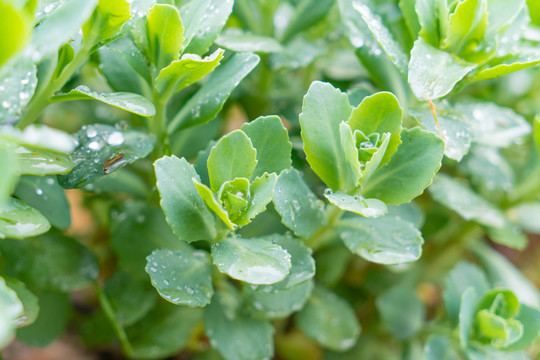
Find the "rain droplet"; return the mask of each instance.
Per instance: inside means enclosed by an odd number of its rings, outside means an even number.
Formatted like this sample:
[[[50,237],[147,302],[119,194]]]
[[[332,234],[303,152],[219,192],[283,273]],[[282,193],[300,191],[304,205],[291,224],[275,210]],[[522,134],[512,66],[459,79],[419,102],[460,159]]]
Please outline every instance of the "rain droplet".
[[[109,136],[107,140],[108,144],[115,146],[121,145],[124,141],[124,137],[122,133],[118,131],[113,131]]]
[[[36,194],[38,195],[42,195],[43,194],[43,190],[39,188],[37,189],[36,190]]]

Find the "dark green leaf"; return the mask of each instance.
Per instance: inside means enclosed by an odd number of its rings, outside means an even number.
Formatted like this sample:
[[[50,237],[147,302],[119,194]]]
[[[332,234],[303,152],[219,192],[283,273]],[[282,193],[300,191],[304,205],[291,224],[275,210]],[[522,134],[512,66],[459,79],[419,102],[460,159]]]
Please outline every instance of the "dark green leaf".
[[[397,285],[386,291],[377,298],[376,303],[377,308],[382,317],[382,319],[392,334],[398,339],[407,339],[415,335],[421,329],[424,324],[426,312],[425,306],[413,289],[409,287],[401,285]]]
[[[185,251],[155,250],[147,259],[146,271],[149,275],[154,286],[162,297],[176,305],[186,305],[192,307],[203,307],[210,303],[213,292],[211,273],[211,263],[207,254],[201,251]]]

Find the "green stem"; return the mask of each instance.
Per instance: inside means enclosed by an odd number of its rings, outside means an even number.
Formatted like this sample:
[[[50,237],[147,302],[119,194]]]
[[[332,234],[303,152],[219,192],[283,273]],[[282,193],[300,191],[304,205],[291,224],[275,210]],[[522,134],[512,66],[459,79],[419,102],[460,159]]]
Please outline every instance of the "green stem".
[[[45,88],[34,97],[17,125],[18,128],[22,129],[38,120],[45,107],[50,103],[50,98],[63,87],[66,82],[70,79],[75,72],[87,59],[91,51],[87,47],[83,46],[68,65],[64,68],[58,77],[50,82]]]
[[[344,211],[333,205],[328,212],[327,218],[328,220],[327,224],[317,229],[310,237],[306,239],[306,245],[310,247],[314,250],[318,249],[321,246],[329,239],[333,236],[333,229],[336,223],[344,212]]]
[[[156,113],[154,117],[149,121],[151,121],[149,125],[151,132],[155,135],[156,139],[156,147],[154,151],[154,159],[158,159],[165,154],[170,154],[170,149],[169,140],[166,132],[167,126],[167,102],[165,98],[161,97],[156,90],[154,93],[154,104],[156,108]]]
[[[510,194],[509,199],[509,206],[517,204],[523,201],[533,199],[539,195],[540,191],[540,167],[537,167],[536,170],[517,186],[515,190]]]
[[[133,350],[126,333],[123,327],[117,320],[116,316],[112,307],[108,299],[102,290],[97,282],[94,282],[94,286],[95,290],[97,296],[101,307],[104,312],[110,323],[114,329],[121,343],[123,349],[127,356],[131,357]]]

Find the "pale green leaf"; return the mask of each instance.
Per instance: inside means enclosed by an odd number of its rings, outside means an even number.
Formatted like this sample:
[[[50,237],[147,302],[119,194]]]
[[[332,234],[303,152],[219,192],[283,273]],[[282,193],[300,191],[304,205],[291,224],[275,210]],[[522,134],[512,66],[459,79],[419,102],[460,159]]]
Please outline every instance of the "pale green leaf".
[[[40,212],[21,201],[11,197],[8,201],[0,206],[0,239],[10,238],[17,239],[21,239],[38,235],[45,233],[50,229],[50,222]]]
[[[0,276],[0,348],[4,347],[10,343],[14,337],[17,324],[16,323],[16,319],[23,314],[23,306],[16,293],[6,285],[4,279]]]
[[[208,172],[212,191],[216,193],[224,182],[239,178],[250,178],[258,162],[256,158],[257,152],[253,147],[252,143],[248,136],[240,130],[236,130],[221,138],[211,151],[207,162]]]
[[[456,350],[452,346],[450,341],[447,337],[440,335],[431,335],[428,339],[424,349],[424,360],[459,360],[461,359]]]
[[[223,50],[219,49],[205,58],[201,58],[197,55],[188,54],[184,54],[180,60],[174,60],[166,67],[162,69],[156,79],[156,87],[162,96],[166,99],[188,86],[200,80],[215,69],[219,64],[223,56]]]
[[[216,44],[227,49],[237,52],[253,52],[270,53],[283,51],[280,43],[272,37],[268,37],[254,34],[246,33],[239,29],[229,28],[221,33],[216,40]]]
[[[387,214],[388,210],[385,204],[381,201],[377,199],[366,199],[359,195],[350,195],[346,193],[334,193],[329,189],[323,194],[329,201],[340,209],[356,213],[368,218],[375,218]]]
[[[265,210],[267,205],[271,202],[275,184],[277,180],[277,175],[274,173],[270,174],[266,173],[256,178],[251,185],[250,190],[251,194],[251,198],[249,206],[246,212],[236,221],[241,225],[246,225],[254,218]]]
[[[0,168],[3,169],[4,173],[0,178],[0,206],[1,206],[8,201],[9,197],[14,190],[18,180],[19,174],[18,167],[18,163],[15,154],[11,151],[0,145]]]
[[[340,123],[349,119],[352,111],[347,95],[335,88],[331,84],[316,81],[312,83],[304,99],[300,121],[301,131],[306,159],[314,171],[326,185],[334,190],[342,190],[354,188],[357,184],[353,173],[347,163],[345,155],[342,149],[340,134]]]
[[[402,143],[388,163],[377,171],[363,186],[362,195],[368,198],[377,198],[388,204],[399,204],[408,202],[422,193],[431,182],[433,177],[440,167],[444,149],[444,145],[441,139],[431,132],[417,128],[402,130],[401,137]]]
[[[297,236],[309,237],[321,226],[326,225],[327,221],[324,212],[324,203],[319,199],[316,196],[304,181],[296,169],[289,169],[282,172],[278,178],[275,187],[273,197],[273,201],[276,211],[280,214],[283,224],[293,231]]]
[[[180,15],[176,7],[166,4],[154,4],[148,12],[146,24],[146,28],[148,39],[148,45],[147,54],[150,60],[155,66],[158,71],[167,66],[174,60],[178,59],[183,47],[184,36],[183,38],[184,29]]]
[[[8,277],[4,277],[7,286],[16,293],[17,296],[23,306],[23,312],[17,320],[18,326],[26,326],[30,325],[35,322],[38,316],[40,308],[39,305],[39,301],[36,295],[28,289],[24,283],[14,278]]]
[[[18,51],[22,49],[29,38],[31,34],[32,26],[32,22],[30,17],[22,11],[19,10],[13,5],[8,2],[2,2],[0,5],[0,38],[2,38],[2,42],[0,44],[0,68],[9,59],[15,55]]]
[[[312,27],[327,16],[334,2],[333,0],[302,0],[297,4],[294,14],[287,25],[282,36],[282,41],[287,42],[294,36]]]
[[[291,267],[291,255],[282,247],[263,238],[244,239],[238,238],[228,238],[212,246],[212,255],[213,261],[220,271],[234,278],[251,284],[260,285],[269,285],[283,280],[287,275]]]
[[[151,117],[155,115],[155,108],[152,102],[138,94],[126,92],[112,92],[98,93],[85,86],[79,86],[67,93],[57,95],[52,98],[52,102],[60,101],[81,100],[85,100],[90,99],[99,101],[104,103],[130,112],[145,117]]]
[[[210,210],[215,214],[226,224],[229,229],[233,230],[238,226],[230,220],[227,210],[222,206],[221,201],[216,198],[216,196],[209,187],[194,178],[192,179],[198,193]]]
[[[14,117],[20,117],[25,107],[29,102],[34,94],[37,84],[37,79],[36,75],[37,71],[36,67],[29,58],[20,58],[15,61],[8,63],[0,69],[0,120],[8,120]]]
[[[426,310],[424,303],[420,299],[414,290],[410,287],[402,285],[396,285],[378,296],[376,300],[376,306],[382,318],[382,320],[393,335],[398,339],[406,339],[410,338],[420,331],[425,322]]]
[[[126,0],[99,0],[96,8],[86,23],[82,26],[83,36],[83,40],[87,46],[92,46],[102,41],[110,38],[117,34],[121,30],[123,25],[133,16],[130,13],[130,1]]]
[[[438,49],[426,43],[424,39],[420,37],[415,43],[411,53],[411,59],[409,65],[408,80],[412,90],[419,100],[433,100],[446,95],[453,89],[457,82],[464,78],[477,65],[463,63],[449,53]]]
[[[167,221],[176,235],[181,239],[188,242],[204,239],[205,240],[212,240],[216,237],[215,220],[211,212],[207,209],[205,203],[198,193],[193,183],[192,179],[200,180],[192,165],[188,163],[184,158],[180,159],[175,156],[169,157],[165,156],[154,163],[157,181],[157,187],[160,193],[161,199],[161,206],[166,216]]]
[[[278,116],[261,116],[250,122],[243,125],[241,129],[250,138],[254,148],[257,150],[257,157],[258,163],[252,175],[252,179],[265,173],[275,173],[279,174],[282,170],[288,169],[291,165],[291,157],[292,145],[289,139],[287,130]]]
[[[336,230],[343,241],[350,251],[358,255],[371,262],[388,265],[405,263],[414,261],[420,258],[422,251],[423,239],[420,231],[409,222],[396,217],[388,216],[384,216],[373,219],[366,218],[352,214],[340,220],[336,226]]]
[[[184,27],[184,36],[183,47],[186,48],[190,43],[192,39],[199,30],[205,16],[205,14],[210,5],[211,0],[193,0],[183,4],[179,11]]]

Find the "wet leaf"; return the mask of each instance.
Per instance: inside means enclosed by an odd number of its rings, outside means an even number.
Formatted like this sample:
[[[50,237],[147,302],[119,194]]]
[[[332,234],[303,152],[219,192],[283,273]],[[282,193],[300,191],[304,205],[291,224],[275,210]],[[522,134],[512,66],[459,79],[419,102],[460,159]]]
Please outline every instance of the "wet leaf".
[[[22,239],[42,234],[46,232],[50,229],[50,222],[40,212],[21,201],[15,198],[11,198],[0,207],[0,239],[10,238],[15,239]]]
[[[359,195],[351,195],[344,193],[335,193],[330,190],[326,190],[324,195],[334,205],[343,210],[349,211],[370,218],[375,218],[387,214],[388,210],[386,206],[382,201],[375,199],[366,199]]]

